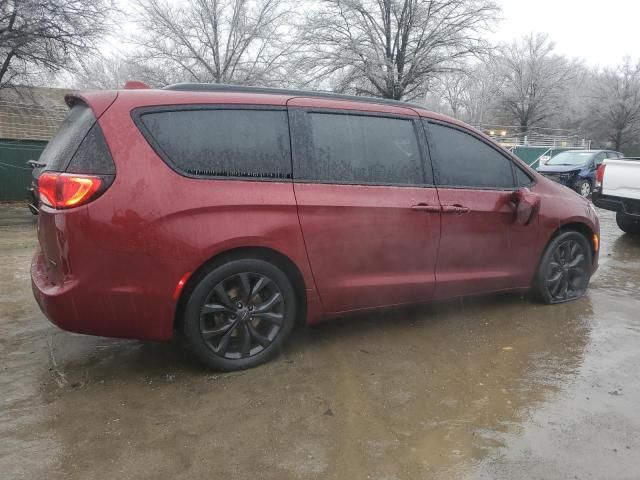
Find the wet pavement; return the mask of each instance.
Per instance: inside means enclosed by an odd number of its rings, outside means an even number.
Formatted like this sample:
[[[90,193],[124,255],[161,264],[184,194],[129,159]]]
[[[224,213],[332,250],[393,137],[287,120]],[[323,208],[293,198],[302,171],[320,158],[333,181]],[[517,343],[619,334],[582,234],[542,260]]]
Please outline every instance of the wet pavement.
[[[586,298],[559,306],[541,306],[518,295],[499,295],[345,319],[311,329],[299,329],[281,357],[264,366],[240,373],[220,374],[204,370],[178,343],[161,344],[90,337],[65,333],[47,322],[31,296],[28,265],[36,243],[34,222],[24,207],[1,205],[0,216],[0,479],[164,478],[305,479],[637,479],[640,472],[640,239],[621,234],[610,212],[600,211],[603,231],[601,264]]]

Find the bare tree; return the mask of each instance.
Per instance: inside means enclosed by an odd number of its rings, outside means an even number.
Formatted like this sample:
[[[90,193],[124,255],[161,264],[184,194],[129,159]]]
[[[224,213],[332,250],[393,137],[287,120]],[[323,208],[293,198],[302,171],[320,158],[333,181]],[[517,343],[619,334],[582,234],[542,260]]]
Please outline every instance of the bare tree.
[[[118,55],[97,55],[83,59],[79,64],[73,77],[72,81],[77,88],[104,89],[113,89],[122,88],[126,81],[137,77],[131,72],[135,64]]]
[[[181,73],[174,66],[155,61],[152,65],[144,62],[139,62],[127,55],[115,54],[98,54],[82,59],[74,69],[73,75],[67,80],[77,88],[104,89],[121,89],[128,80],[140,80],[155,88],[185,80]]]
[[[503,86],[502,82],[503,78],[498,67],[498,62],[492,57],[484,57],[481,61],[474,65],[468,74],[466,87],[462,95],[462,103],[466,116],[465,120],[473,124],[478,125],[493,121],[495,113],[501,99]]]
[[[461,118],[462,111],[465,106],[465,97],[470,88],[471,78],[468,71],[462,69],[444,73],[439,76],[435,89],[437,93],[450,109],[451,115],[455,118]]]
[[[482,56],[480,60],[460,65],[459,69],[439,75],[432,89],[431,95],[437,95],[440,101],[445,103],[446,107],[440,110],[457,118],[475,125],[479,125],[495,120],[493,116],[501,98],[502,77],[498,68],[498,64],[492,56]]]
[[[503,95],[502,101],[504,110],[510,121],[516,122],[520,127],[521,132],[526,132],[532,126],[546,120],[561,108],[563,101],[563,97],[570,82],[579,73],[580,65],[575,61],[571,61],[562,56],[553,53],[554,45],[545,34],[532,34],[502,49]]]
[[[113,8],[113,0],[0,0],[0,88],[12,83],[29,81],[33,76],[49,72],[56,72],[70,64],[73,59],[93,49],[96,41],[110,28],[107,21]]]
[[[140,48],[137,55],[138,60],[165,73],[165,77],[175,80],[217,83],[266,84],[273,82],[280,83],[286,81],[284,68],[287,54],[291,51],[292,44],[287,42],[287,20],[291,14],[284,0],[187,0],[178,4],[165,0],[138,0],[139,11],[138,24],[143,33],[134,40]]]
[[[300,66],[306,70],[309,84],[328,79],[336,90],[395,99],[412,99],[424,94],[424,87],[431,77],[455,68],[458,62],[483,50],[486,45],[481,36],[488,29],[499,10],[491,0],[323,0],[302,26],[302,41],[306,48]]]
[[[627,57],[621,65],[615,68],[606,68],[595,76],[594,83],[594,89],[591,107],[591,120],[589,124],[596,137],[608,142],[617,150],[637,140],[636,136],[640,133],[640,62],[634,65]]]

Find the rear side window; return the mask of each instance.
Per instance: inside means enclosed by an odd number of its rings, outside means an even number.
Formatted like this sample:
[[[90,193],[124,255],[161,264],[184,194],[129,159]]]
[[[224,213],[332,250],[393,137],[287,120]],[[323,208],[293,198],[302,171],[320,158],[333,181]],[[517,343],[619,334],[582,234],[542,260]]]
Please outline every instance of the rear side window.
[[[111,175],[115,174],[115,166],[113,160],[101,129],[97,121],[91,128],[81,143],[71,160],[65,172],[74,173],[83,174],[87,173],[105,175]]]
[[[511,161],[484,142],[469,134],[454,128],[432,123],[427,125],[429,131],[430,149],[433,162],[436,184],[444,186],[474,188],[485,189],[509,189],[514,187],[514,182]]]
[[[71,108],[60,127],[57,133],[49,142],[39,158],[40,162],[45,164],[43,170],[54,171],[64,171],[84,138],[94,124],[96,120],[90,108],[86,105],[82,103],[78,103]]]
[[[196,110],[180,110],[143,113],[139,117],[148,139],[163,159],[180,172],[196,176],[233,177],[249,177],[271,179],[291,179],[291,168],[289,135],[286,111],[247,109],[198,109]]]
[[[413,121],[404,119],[344,114],[322,113],[309,113],[309,122],[312,159],[304,170],[297,177],[302,179],[337,183],[388,184],[424,184],[420,152]]]

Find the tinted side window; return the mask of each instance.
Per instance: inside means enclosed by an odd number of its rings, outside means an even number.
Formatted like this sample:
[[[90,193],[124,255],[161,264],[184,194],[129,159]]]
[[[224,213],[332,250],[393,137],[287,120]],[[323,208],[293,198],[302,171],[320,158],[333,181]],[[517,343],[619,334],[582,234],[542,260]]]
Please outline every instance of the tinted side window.
[[[308,114],[311,144],[309,151],[313,159],[299,177],[303,179],[343,183],[423,184],[423,173],[419,146],[413,121],[403,119],[344,114],[320,113]]]
[[[519,167],[515,166],[517,185],[521,187],[525,187],[531,185],[533,182],[532,178],[523,170]]]
[[[239,109],[233,110],[213,109],[185,110],[143,113],[140,118],[158,152],[176,169],[191,175],[234,177],[247,177],[280,179],[291,178],[291,169],[289,135],[286,111]]]
[[[115,166],[105,139],[101,129],[97,122],[91,128],[78,148],[67,168],[66,171],[70,173],[111,175],[115,173]]]
[[[433,161],[435,178],[437,184],[445,186],[461,187],[506,189],[514,187],[514,180],[512,170],[511,161],[491,147],[473,136],[457,129],[431,123],[426,125],[429,130],[430,149]]]

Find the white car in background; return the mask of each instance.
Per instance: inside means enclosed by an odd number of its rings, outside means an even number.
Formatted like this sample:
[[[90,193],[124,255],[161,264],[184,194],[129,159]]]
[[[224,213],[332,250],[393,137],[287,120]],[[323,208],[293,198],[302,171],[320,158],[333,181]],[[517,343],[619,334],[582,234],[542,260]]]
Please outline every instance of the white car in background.
[[[594,189],[592,197],[593,203],[598,207],[616,212],[616,221],[622,231],[632,234],[640,234],[640,158],[623,158],[619,159],[606,159],[598,168],[596,172]]]

